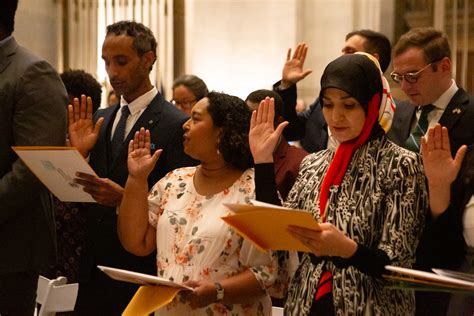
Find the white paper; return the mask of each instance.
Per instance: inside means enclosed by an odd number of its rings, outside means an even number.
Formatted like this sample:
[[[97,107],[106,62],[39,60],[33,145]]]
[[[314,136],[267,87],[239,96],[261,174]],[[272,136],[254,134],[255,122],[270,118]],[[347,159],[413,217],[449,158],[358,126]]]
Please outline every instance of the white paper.
[[[94,175],[96,174],[79,152],[74,147],[44,147],[39,146],[35,147],[13,147],[14,150],[25,164],[48,189],[60,200],[64,202],[95,202],[91,195],[83,191],[83,187],[73,181],[76,176],[76,172],[81,172]]]
[[[121,281],[143,285],[158,285],[174,287],[182,289],[193,290],[192,288],[171,281],[166,279],[146,274],[115,268],[104,266],[98,265],[97,267],[106,274],[113,279]]]

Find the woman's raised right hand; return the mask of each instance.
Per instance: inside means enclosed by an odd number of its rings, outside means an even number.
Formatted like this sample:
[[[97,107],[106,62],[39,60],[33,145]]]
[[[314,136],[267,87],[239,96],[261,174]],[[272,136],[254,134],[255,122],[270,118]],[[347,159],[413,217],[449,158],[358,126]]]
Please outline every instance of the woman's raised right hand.
[[[154,167],[161,154],[162,149],[156,150],[154,154],[151,156],[150,144],[151,146],[150,134],[149,130],[144,130],[146,129],[142,128],[135,133],[134,139],[130,141],[128,151],[128,169],[130,177],[147,179]]]

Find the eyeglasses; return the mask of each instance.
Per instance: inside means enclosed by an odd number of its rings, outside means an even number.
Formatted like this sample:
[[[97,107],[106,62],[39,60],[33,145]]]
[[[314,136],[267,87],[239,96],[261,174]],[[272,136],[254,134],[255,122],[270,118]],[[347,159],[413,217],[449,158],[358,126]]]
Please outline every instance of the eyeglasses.
[[[198,101],[196,100],[182,102],[174,100],[170,100],[172,101],[170,102],[179,108],[188,109],[192,108],[195,103]]]
[[[430,63],[418,71],[416,72],[410,72],[403,75],[393,72],[390,75],[394,82],[399,83],[399,84],[404,80],[412,84],[416,83],[424,70],[425,70],[430,66],[435,63],[439,62],[440,61],[437,61]]]

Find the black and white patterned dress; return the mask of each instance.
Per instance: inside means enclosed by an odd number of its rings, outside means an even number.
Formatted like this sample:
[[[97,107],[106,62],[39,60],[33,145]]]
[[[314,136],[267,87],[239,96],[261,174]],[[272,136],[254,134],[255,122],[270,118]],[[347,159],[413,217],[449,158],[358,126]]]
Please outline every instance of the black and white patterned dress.
[[[331,186],[328,201],[327,222],[333,224],[359,244],[371,249],[383,250],[388,256],[392,265],[411,267],[415,259],[415,252],[423,226],[424,218],[428,205],[426,183],[421,161],[419,156],[392,143],[384,135],[365,144],[356,150],[340,186]],[[414,293],[410,291],[395,290],[385,286],[384,281],[349,264],[336,266],[335,260],[326,260],[313,264],[309,255],[305,254],[290,286],[285,311],[287,315],[307,315],[313,302],[319,278],[324,268],[333,273],[333,295],[336,315],[407,315],[414,314],[415,306]],[[308,156],[303,160],[298,177],[284,206],[288,207],[309,210],[319,220],[319,195],[323,178],[334,155],[334,150],[325,150]]]

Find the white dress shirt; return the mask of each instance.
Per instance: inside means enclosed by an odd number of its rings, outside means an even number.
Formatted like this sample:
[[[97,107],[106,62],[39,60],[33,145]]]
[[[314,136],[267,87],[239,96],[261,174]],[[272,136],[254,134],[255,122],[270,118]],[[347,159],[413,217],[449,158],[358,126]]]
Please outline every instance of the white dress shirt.
[[[120,102],[120,108],[117,112],[113,123],[111,135],[111,140],[121,116],[121,108],[127,104],[130,111],[130,114],[127,119],[126,124],[124,136],[124,140],[125,140],[138,119],[141,115],[158,93],[157,89],[154,86],[151,90],[137,98],[128,105],[122,95]]]

